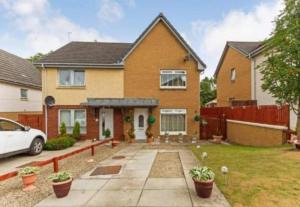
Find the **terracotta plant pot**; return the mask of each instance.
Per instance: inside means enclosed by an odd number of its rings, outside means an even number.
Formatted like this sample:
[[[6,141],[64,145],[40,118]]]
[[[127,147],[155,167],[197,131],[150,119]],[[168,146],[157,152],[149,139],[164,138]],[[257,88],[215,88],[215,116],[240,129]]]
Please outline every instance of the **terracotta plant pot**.
[[[220,144],[223,138],[223,136],[221,135],[212,135],[213,139],[212,142],[215,143]]]
[[[120,145],[120,142],[118,141],[114,141],[116,140],[112,141],[112,148],[116,147],[119,143]]]
[[[57,198],[61,198],[67,196],[70,190],[72,182],[72,177],[71,179],[61,182],[52,182],[53,189],[55,194]]]
[[[213,180],[209,181],[199,181],[193,178],[194,183],[195,185],[195,189],[198,196],[202,198],[208,198],[210,197],[212,192],[213,186],[214,181]]]
[[[296,149],[300,150],[300,143],[295,143],[295,145]]]
[[[150,138],[147,138],[147,143],[151,144],[153,142],[153,138],[152,137],[148,137]]]
[[[129,143],[136,143],[136,140],[135,139],[131,139],[130,138]]]
[[[37,177],[35,173],[31,174],[22,176],[23,184],[24,186],[23,191],[30,191],[36,188],[33,184],[35,183]]]

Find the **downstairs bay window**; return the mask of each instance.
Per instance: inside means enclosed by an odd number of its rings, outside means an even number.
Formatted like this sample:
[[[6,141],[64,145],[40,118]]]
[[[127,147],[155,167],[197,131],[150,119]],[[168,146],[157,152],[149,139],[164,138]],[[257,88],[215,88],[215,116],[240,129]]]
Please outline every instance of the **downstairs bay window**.
[[[86,110],[84,109],[61,109],[59,112],[59,127],[64,122],[66,126],[67,132],[69,134],[71,134],[73,130],[74,126],[76,122],[79,122],[80,126],[80,133],[82,134],[86,134]]]
[[[166,133],[167,133],[170,135],[186,134],[186,109],[161,109],[160,112],[160,125],[161,123],[160,130],[160,134],[163,135]]]

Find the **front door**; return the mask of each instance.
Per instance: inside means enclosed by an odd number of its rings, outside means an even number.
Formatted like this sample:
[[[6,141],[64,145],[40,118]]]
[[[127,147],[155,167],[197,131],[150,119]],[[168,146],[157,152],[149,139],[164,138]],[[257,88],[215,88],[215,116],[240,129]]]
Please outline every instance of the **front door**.
[[[99,116],[100,123],[99,121],[100,127],[100,136],[98,136],[102,139],[106,138],[105,137],[104,131],[108,129],[110,130],[110,137],[113,137],[114,127],[113,122],[114,124],[114,113],[113,109],[103,108],[104,109],[100,109]]]
[[[137,140],[146,139],[147,120],[148,116],[148,109],[142,108],[138,108],[134,109],[134,125],[136,138]]]

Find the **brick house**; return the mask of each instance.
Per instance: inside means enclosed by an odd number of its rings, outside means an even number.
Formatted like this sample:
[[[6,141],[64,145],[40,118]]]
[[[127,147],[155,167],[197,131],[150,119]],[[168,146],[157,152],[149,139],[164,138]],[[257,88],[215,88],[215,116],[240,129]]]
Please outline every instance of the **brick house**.
[[[107,129],[111,130],[112,137],[124,141],[128,136],[128,131],[133,124],[136,139],[146,139],[147,121],[150,114],[154,116],[156,120],[151,130],[154,136],[164,135],[166,133],[173,135],[183,134],[189,136],[199,133],[199,124],[194,121],[194,116],[199,113],[200,101],[200,72],[204,70],[206,66],[180,35],[163,14],[159,14],[150,24],[134,43],[75,42],[71,42],[50,54],[34,65],[42,69],[43,97],[52,97],[56,102],[47,108],[47,131],[48,137],[54,137],[58,135],[59,127],[62,122],[66,123],[68,132],[72,131],[75,121],[80,121],[82,138],[104,138],[103,132]]]

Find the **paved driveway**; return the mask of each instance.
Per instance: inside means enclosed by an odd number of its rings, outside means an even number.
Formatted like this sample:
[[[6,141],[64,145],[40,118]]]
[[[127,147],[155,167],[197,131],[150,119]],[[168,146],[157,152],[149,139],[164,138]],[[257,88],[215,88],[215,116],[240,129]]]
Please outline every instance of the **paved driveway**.
[[[121,165],[122,168],[119,174],[111,175],[90,176],[92,171],[88,172],[73,182],[70,194],[66,198],[58,199],[53,195],[40,202],[37,206],[41,207],[70,206],[96,206],[100,207],[117,206],[166,206],[173,207],[178,206],[182,207],[195,206],[229,206],[228,203],[215,185],[211,198],[207,199],[201,199],[197,197],[194,189],[194,185],[192,180],[188,174],[188,169],[198,164],[192,152],[188,150],[169,150],[143,149],[140,143],[135,145],[131,145],[114,155],[124,155],[125,159],[116,160],[109,158],[99,163],[99,166]],[[168,177],[158,178],[149,177],[152,166],[158,152],[178,152],[184,174],[180,177],[172,178]]]
[[[0,175],[16,170],[19,166],[26,164],[30,162],[37,161],[46,160],[52,158],[52,157],[61,155],[91,144],[90,140],[86,141],[82,141],[78,142],[72,147],[68,148],[64,150],[54,151],[44,151],[40,154],[35,156],[31,156],[25,153],[5,158],[0,159]]]

